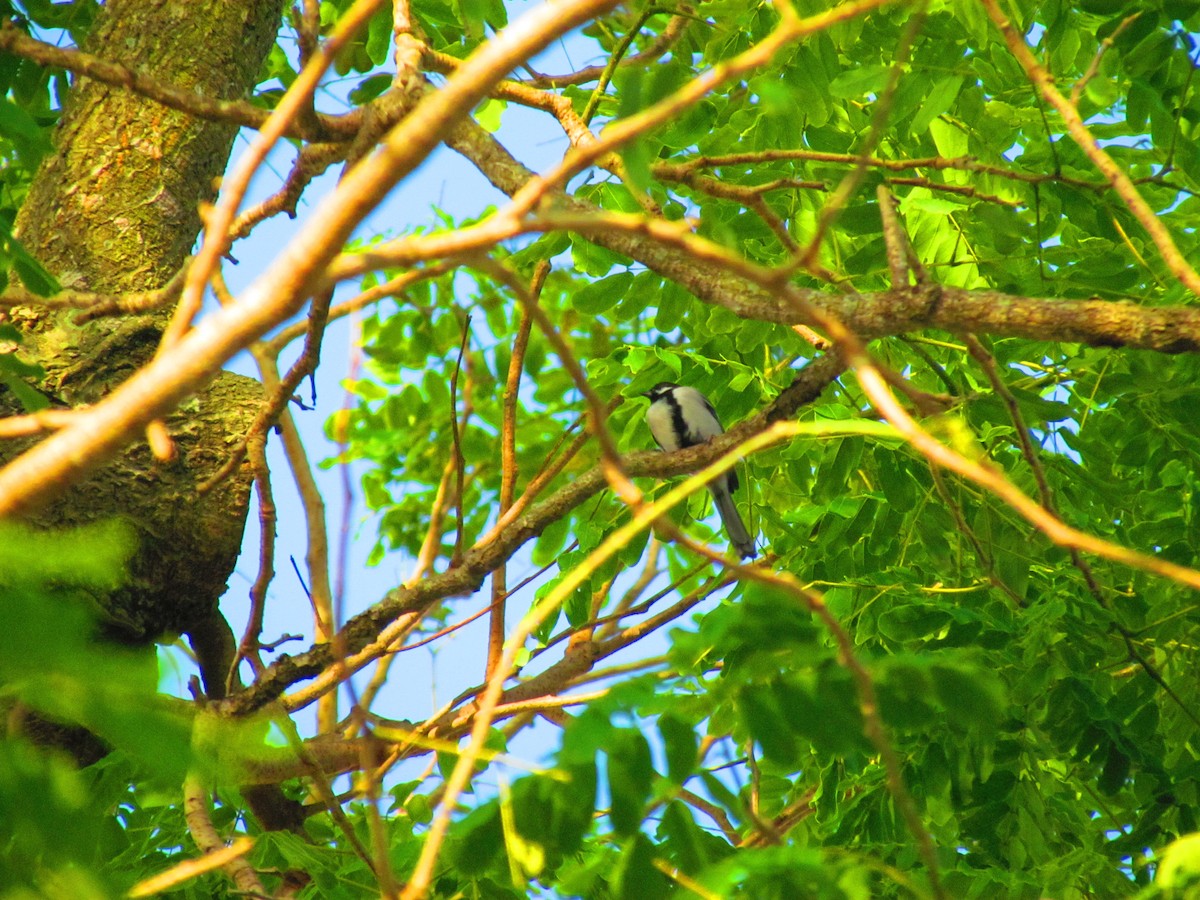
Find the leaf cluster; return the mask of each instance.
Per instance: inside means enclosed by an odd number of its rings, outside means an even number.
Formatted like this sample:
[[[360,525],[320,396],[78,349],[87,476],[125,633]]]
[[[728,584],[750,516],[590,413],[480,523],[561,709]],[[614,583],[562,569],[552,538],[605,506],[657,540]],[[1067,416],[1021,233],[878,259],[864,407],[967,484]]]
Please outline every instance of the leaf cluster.
[[[583,568],[588,576],[532,633],[514,690],[547,683],[545,701],[590,683],[576,653],[625,654],[585,705],[552,717],[562,732],[543,769],[512,777],[504,760],[482,764],[465,809],[452,820],[430,891],[437,897],[588,897],[1185,896],[1197,864],[1200,615],[1191,590],[1164,577],[1069,550],[977,483],[945,472],[896,434],[852,427],[880,416],[866,384],[849,371],[796,415],[809,431],[740,461],[738,500],[779,583],[716,578],[695,548],[649,528],[600,559],[633,512],[610,491],[556,510],[512,561],[538,569],[527,585],[506,584],[510,612],[533,610]],[[361,464],[363,495],[379,526],[371,562],[433,544],[439,566],[486,540],[500,518],[507,403],[514,412],[514,495],[556,499],[602,462],[571,363],[579,362],[620,454],[650,449],[642,392],[664,379],[701,389],[728,426],[769,406],[816,353],[813,333],[711,303],[711,283],[754,267],[791,266],[791,285],[846,297],[896,289],[878,187],[895,196],[913,282],[1044,299],[1045,337],[1016,326],[981,336],[880,327],[869,349],[926,430],[959,455],[989,464],[1072,528],[1181,566],[1196,567],[1200,375],[1195,357],[1079,344],[1054,312],[1075,298],[1153,306],[1195,303],[1128,202],[1098,171],[1009,49],[981,3],[952,1],[887,6],[823,27],[642,130],[567,190],[572,201],[621,223],[645,214],[692,254],[692,271],[672,279],[633,226],[624,243],[557,227],[494,249],[486,266],[466,256],[372,309],[361,325],[368,365],[349,387],[358,405],[328,423],[342,462]],[[212,823],[223,832],[242,827],[222,747],[263,750],[265,719],[228,733],[157,697],[140,660],[89,651],[92,622],[76,609],[120,577],[120,563],[84,534],[47,547],[20,533],[7,542],[19,560],[42,560],[21,577],[0,572],[18,627],[0,635],[0,671],[7,694],[44,712],[88,724],[123,751],[92,783],[16,743],[0,744],[1,877],[34,891],[74,871],[95,896],[189,856],[177,811],[153,789],[208,761],[221,788]],[[1006,12],[1096,138],[1166,226],[1182,258],[1196,259],[1200,106],[1192,3],[1007,3]],[[634,5],[587,26],[581,39],[604,60],[659,50],[654,58],[560,86],[533,71],[524,74],[599,126],[631,121],[769,37],[781,20],[773,5],[714,0],[695,9]],[[306,836],[261,834],[249,861],[261,872],[305,871],[311,897],[363,896],[377,891],[375,872],[351,849],[371,845],[401,881],[415,869],[454,753],[442,746],[436,776],[382,785],[388,808],[349,801],[345,820],[313,815]],[[13,204],[52,119],[47,76],[1,60],[0,150]],[[411,11],[429,50],[462,61],[506,24],[509,10],[497,0],[416,0]],[[336,63],[352,104],[370,104],[389,87],[390,11],[382,11]],[[721,549],[725,538],[701,490],[667,514],[674,530]],[[282,38],[262,73],[256,102],[272,106],[298,72],[293,49]],[[66,7],[86,18],[87,4],[25,5],[36,26],[67,28]],[[554,266],[534,301],[546,320],[529,327],[524,284],[543,260]],[[179,889],[198,898],[224,888],[215,873]],[[502,129],[511,101],[491,98],[486,116]],[[47,797],[43,807],[20,811],[23,783]],[[323,34],[350,6],[320,3]],[[487,750],[506,752],[509,725],[496,723]],[[636,484],[652,502],[673,485],[646,478]],[[81,849],[102,830],[107,865]],[[381,266],[362,289],[406,273]],[[478,221],[439,216],[441,233]],[[422,608],[439,627],[458,610]],[[798,14],[817,17],[828,5],[802,0]]]

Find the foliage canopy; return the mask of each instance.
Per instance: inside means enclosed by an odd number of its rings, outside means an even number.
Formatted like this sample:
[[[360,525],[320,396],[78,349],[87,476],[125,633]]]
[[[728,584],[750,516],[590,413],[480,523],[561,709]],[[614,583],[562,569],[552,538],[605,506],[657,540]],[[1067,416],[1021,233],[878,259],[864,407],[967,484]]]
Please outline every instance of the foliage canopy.
[[[413,577],[341,626],[341,637],[288,658],[251,645],[246,689],[199,707],[157,694],[143,656],[96,651],[83,616],[126,564],[120,527],[12,537],[0,563],[11,628],[0,635],[0,676],[11,699],[93,729],[117,751],[83,772],[13,736],[0,749],[0,896],[114,896],[242,833],[256,838],[243,860],[169,886],[178,897],[304,884],[302,896],[576,897],[1188,897],[1200,881],[1200,691],[1195,448],[1200,444],[1200,278],[1195,271],[1200,180],[1199,10],[1193,2],[708,2],[670,6],[575,1],[526,11],[521,33],[503,1],[375,3],[304,3],[286,20],[249,99],[211,107],[170,95],[172,72],[115,82],[185,111],[267,131],[305,81],[298,70],[357,17],[314,108],[295,107],[283,131],[294,146],[293,186],[342,161],[346,174],[254,284],[211,320],[241,338],[185,339],[163,355],[218,364],[256,339],[270,423],[281,416],[289,464],[307,473],[285,405],[300,378],[279,385],[278,354],[360,308],[365,367],[346,382],[355,402],[326,423],[378,523],[372,560],[416,559]],[[43,272],[11,229],[69,90],[64,67],[104,79],[92,56],[53,56],[29,36],[82,43],[96,3],[0,3],[14,20],[0,35],[0,258],[28,291],[53,297],[66,272]],[[420,162],[408,132],[427,129],[512,200],[396,234],[345,241],[357,220]],[[387,655],[487,609],[497,624],[456,704],[418,723],[371,714],[371,699],[409,716],[401,687],[383,686]],[[643,392],[664,379],[698,387],[735,430],[721,443],[666,459],[648,451]],[[702,478],[679,479],[766,432],[739,465],[742,507],[760,537],[761,561],[730,565]],[[316,806],[301,835],[241,817],[246,786],[283,781],[285,794]],[[570,75],[541,75],[530,56],[560,35],[599,65]],[[505,751],[531,726],[560,733],[532,772]],[[20,399],[35,377],[13,332],[0,377]],[[239,238],[298,202],[287,190],[231,224]],[[330,621],[329,560],[308,556],[316,619]],[[536,176],[525,167],[550,129],[570,143]],[[133,377],[163,381],[147,419],[179,402],[154,360]],[[345,667],[364,670],[341,724],[328,690],[349,679]],[[297,735],[287,715],[320,702],[319,735]],[[70,549],[74,578],[46,562]],[[316,370],[328,392],[345,373]],[[339,281],[362,292],[326,297]]]

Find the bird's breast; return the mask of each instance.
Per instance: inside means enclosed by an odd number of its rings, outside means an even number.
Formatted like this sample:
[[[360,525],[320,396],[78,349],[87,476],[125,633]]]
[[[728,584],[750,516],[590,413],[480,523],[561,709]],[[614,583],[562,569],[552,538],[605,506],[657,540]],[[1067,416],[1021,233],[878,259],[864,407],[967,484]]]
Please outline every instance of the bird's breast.
[[[657,401],[651,405],[647,413],[647,422],[652,435],[659,446],[665,451],[670,452],[681,449],[672,420],[673,412],[671,405],[664,401]]]

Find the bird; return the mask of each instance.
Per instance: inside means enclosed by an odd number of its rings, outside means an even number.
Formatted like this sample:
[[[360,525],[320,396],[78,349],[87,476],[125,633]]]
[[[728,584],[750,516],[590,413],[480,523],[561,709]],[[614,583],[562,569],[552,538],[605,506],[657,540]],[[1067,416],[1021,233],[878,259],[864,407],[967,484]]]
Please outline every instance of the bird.
[[[647,413],[647,423],[654,440],[662,450],[669,452],[701,444],[723,433],[723,428],[712,405],[706,396],[695,388],[661,381],[643,395],[651,401]],[[739,514],[733,496],[739,485],[736,472],[731,469],[714,479],[708,486],[730,541],[741,558],[754,558],[756,554],[755,543]]]

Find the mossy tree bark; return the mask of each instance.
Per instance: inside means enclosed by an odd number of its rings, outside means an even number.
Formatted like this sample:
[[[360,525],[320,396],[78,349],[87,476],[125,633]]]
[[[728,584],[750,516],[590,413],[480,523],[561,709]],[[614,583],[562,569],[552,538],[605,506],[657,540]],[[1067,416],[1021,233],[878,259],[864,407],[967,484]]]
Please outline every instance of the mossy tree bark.
[[[196,119],[117,88],[80,78],[71,91],[55,140],[55,150],[39,170],[16,223],[20,238],[66,286],[107,293],[158,288],[182,266],[200,231],[200,204],[211,197],[229,158],[236,127]],[[210,647],[217,603],[239,552],[252,476],[245,465],[213,491],[199,496],[196,487],[216,471],[249,424],[261,398],[260,386],[252,380],[224,373],[166,422],[178,452],[171,462],[156,461],[144,443],[129,448],[123,457],[83,483],[67,485],[34,516],[39,525],[68,525],[120,515],[133,522],[142,538],[129,590],[103,602],[114,633],[140,643],[166,633],[195,633]],[[199,93],[221,98],[240,98],[252,88],[280,24],[281,0],[185,0],[112,0],[101,9],[85,49]],[[153,354],[170,309],[76,324],[74,315],[19,310],[13,316],[27,334],[21,353],[47,371],[40,388],[56,402],[72,405],[97,401]]]

